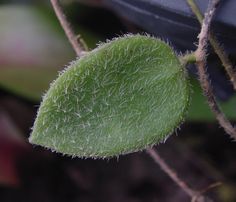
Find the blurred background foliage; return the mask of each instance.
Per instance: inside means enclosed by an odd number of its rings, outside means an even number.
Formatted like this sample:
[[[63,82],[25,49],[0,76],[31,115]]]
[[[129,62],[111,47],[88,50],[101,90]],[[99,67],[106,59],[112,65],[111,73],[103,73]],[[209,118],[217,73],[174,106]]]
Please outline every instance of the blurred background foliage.
[[[27,139],[36,114],[37,108],[43,95],[49,87],[50,83],[57,77],[59,71],[63,70],[76,57],[58,22],[48,1],[29,0],[0,1],[0,185],[0,201],[120,201],[188,201],[187,197],[165,176],[155,166],[144,154],[134,154],[127,157],[121,157],[119,165],[115,159],[108,162],[100,161],[72,159],[51,153],[40,148],[29,145]],[[163,145],[159,146],[166,159],[171,161],[173,166],[178,169],[187,180],[197,187],[203,187],[213,181],[219,180],[226,182],[212,194],[216,201],[226,201],[231,202],[236,201],[235,188],[236,168],[235,159],[235,147],[215,123],[215,119],[208,106],[195,76],[191,73],[190,78],[192,89],[191,102],[186,125],[185,123],[179,137],[173,136]],[[137,33],[146,31],[126,19],[115,14],[99,0],[79,1],[63,0],[63,7],[75,31],[81,36],[91,49],[95,48],[98,43],[128,32]],[[227,116],[232,120],[236,119],[236,94],[221,102],[221,105]]]

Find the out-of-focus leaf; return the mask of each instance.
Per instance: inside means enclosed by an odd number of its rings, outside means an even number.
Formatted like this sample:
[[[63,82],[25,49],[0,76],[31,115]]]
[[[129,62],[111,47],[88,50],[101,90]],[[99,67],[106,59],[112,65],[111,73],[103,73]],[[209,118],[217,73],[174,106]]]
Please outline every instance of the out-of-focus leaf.
[[[39,100],[44,91],[49,87],[49,83],[56,78],[57,72],[75,56],[72,49],[59,25],[55,26],[54,23],[58,24],[58,20],[47,15],[43,16],[43,13],[33,7],[27,6],[2,6],[0,9],[0,59],[0,86],[12,91],[13,92],[22,96],[35,100]],[[89,42],[91,46],[95,43],[96,39],[93,35],[85,30],[81,29],[81,32]]]
[[[43,68],[17,68],[11,67],[13,68],[5,68],[1,69],[0,78],[0,82],[3,87],[21,96],[22,96],[35,100],[39,100],[41,96],[45,93],[45,91],[48,87],[50,82],[54,79],[55,79],[58,69],[54,68],[47,68],[49,69]]]
[[[205,97],[203,96],[201,88],[198,81],[195,79],[191,79],[192,91],[191,98],[191,102],[188,115],[187,118],[187,120],[192,121],[211,121],[211,122],[216,120],[208,105]],[[228,118],[235,120],[236,120],[236,96],[233,96],[229,101],[220,103],[223,111],[224,111]]]

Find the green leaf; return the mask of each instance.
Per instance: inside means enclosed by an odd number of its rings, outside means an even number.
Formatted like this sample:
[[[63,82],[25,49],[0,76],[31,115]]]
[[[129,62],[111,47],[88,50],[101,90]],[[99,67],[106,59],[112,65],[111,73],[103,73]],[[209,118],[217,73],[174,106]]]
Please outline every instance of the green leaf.
[[[156,143],[163,142],[183,120],[189,100],[189,87],[185,71],[172,49],[165,43],[157,39],[151,37],[138,35],[134,36],[129,35],[116,39],[100,46],[80,59],[72,63],[59,77],[51,86],[44,98],[39,110],[30,139],[31,143],[41,145],[61,153],[82,157],[108,157],[141,150]]]

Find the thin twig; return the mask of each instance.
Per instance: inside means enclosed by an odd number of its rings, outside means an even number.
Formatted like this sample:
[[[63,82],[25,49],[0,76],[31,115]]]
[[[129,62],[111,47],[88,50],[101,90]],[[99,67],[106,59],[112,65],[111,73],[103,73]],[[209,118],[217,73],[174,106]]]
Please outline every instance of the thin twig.
[[[210,30],[209,40],[214,50],[218,56],[222,63],[227,73],[234,88],[236,91],[236,74],[235,72],[232,64],[222,45],[220,45],[215,35]],[[187,0],[187,2],[192,11],[196,16],[200,24],[202,24],[203,19],[203,15],[202,15],[200,10],[196,4],[194,0]]]
[[[210,190],[219,186],[223,184],[221,182],[217,182],[215,183],[209,185],[209,186],[204,189],[200,191],[199,190],[199,194],[192,198],[191,202],[198,202],[200,200],[204,200],[202,201],[206,200],[207,199],[204,199],[202,198],[202,194],[204,194]],[[208,198],[207,201],[208,200],[209,200]]]
[[[205,17],[203,21],[201,31],[198,37],[199,37],[199,42],[198,47],[195,53],[196,53],[196,62],[199,75],[200,83],[204,93],[207,98],[208,103],[211,109],[215,115],[217,119],[220,124],[230,136],[236,140],[236,132],[235,128],[231,125],[230,121],[227,119],[217,103],[216,99],[214,95],[213,90],[210,84],[209,83],[208,75],[205,67],[206,65],[206,56],[207,58],[206,49],[208,38],[210,25],[215,12],[220,0],[212,0],[210,3],[206,13],[205,12]]]
[[[165,162],[154,148],[150,149],[147,149],[147,152],[161,168],[180,188],[188,195],[192,198],[196,196],[197,194],[197,192],[196,192],[189,187],[183,180],[178,177],[175,171],[166,164],[166,162]]]
[[[222,182],[216,182],[209,185],[209,186],[204,189],[198,192],[201,194],[203,194],[211,190],[212,189],[213,189],[222,185]]]
[[[203,196],[203,193],[206,193],[202,191],[196,191],[189,187],[186,182],[183,181],[169,165],[163,160],[159,154],[154,148],[151,148],[146,150],[147,152],[160,167],[180,188],[189,196],[192,197],[190,198],[196,202],[213,202],[210,198]],[[207,188],[203,190],[210,190]],[[211,188],[211,185],[210,186]]]
[[[65,33],[71,44],[78,57],[82,56],[84,53],[86,49],[85,48],[77,39],[77,37],[74,33],[67,20],[60,5],[58,0],[51,0],[51,3],[58,19],[61,25],[65,32]]]

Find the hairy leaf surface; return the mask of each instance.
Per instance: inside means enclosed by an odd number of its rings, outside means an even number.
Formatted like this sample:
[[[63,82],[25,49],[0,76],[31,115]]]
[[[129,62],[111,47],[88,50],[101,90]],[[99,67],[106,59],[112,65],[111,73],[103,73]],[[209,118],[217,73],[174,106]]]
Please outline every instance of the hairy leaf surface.
[[[147,147],[165,140],[181,122],[188,106],[189,92],[189,87],[185,72],[173,50],[165,43],[158,39],[147,36],[135,35],[127,35],[123,37],[115,39],[107,43],[103,44],[83,57],[77,60],[70,65],[51,86],[48,92],[44,97],[37,116],[30,139],[30,142],[41,145],[61,153],[82,157],[108,157],[141,150]]]

